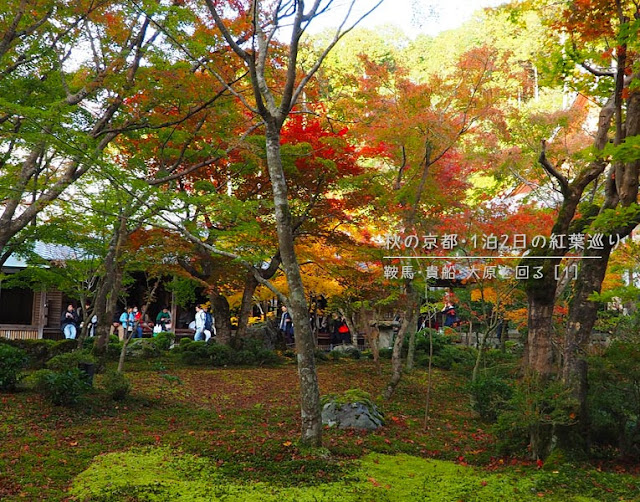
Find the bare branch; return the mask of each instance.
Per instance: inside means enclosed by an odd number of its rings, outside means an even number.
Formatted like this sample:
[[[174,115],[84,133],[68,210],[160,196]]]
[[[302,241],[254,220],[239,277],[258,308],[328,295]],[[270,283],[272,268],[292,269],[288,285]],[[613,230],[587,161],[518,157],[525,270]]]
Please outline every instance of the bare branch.
[[[616,76],[616,72],[612,70],[603,70],[597,69],[591,66],[587,63],[582,61],[581,66],[587,71],[595,76],[602,77],[614,77]]]
[[[546,157],[546,140],[541,140],[541,152],[538,161],[546,172],[553,177],[559,182],[560,186],[561,192],[565,198],[568,198],[570,194],[570,190],[569,183],[566,177],[562,174],[550,163]]]
[[[352,0],[347,14],[336,31],[333,39],[327,46],[306,75],[305,75],[294,89],[295,75],[290,84],[290,89],[285,88],[285,92],[280,110],[282,122],[299,97],[304,88],[319,69],[330,52],[341,39],[358,25],[362,21],[372,13],[384,0],[377,1],[375,5],[356,20],[349,28],[345,29],[344,28],[356,0]],[[292,42],[296,42],[295,49],[297,58],[297,43],[295,32],[292,36]],[[298,40],[302,33],[302,31],[297,34]]]

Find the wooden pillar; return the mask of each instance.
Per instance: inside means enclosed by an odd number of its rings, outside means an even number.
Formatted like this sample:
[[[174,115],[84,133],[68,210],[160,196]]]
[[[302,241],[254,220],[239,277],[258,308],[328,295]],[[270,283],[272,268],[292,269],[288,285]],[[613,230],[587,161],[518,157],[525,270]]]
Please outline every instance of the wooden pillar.
[[[175,333],[176,332],[177,320],[177,307],[176,302],[175,293],[176,292],[172,291],[171,296],[171,305],[170,309],[171,321],[171,331]]]
[[[38,335],[38,339],[42,339],[44,327],[47,322],[47,295],[46,291],[40,292],[38,315],[37,323]]]

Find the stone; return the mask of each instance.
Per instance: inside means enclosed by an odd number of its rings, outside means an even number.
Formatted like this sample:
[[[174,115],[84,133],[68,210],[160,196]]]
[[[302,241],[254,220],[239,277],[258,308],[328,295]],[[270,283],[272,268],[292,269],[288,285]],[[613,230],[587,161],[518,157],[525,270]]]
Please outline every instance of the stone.
[[[322,424],[331,427],[336,426],[341,429],[352,428],[367,430],[375,430],[384,425],[384,418],[382,413],[373,403],[353,402],[341,404],[334,401],[330,401],[323,406],[322,415]]]

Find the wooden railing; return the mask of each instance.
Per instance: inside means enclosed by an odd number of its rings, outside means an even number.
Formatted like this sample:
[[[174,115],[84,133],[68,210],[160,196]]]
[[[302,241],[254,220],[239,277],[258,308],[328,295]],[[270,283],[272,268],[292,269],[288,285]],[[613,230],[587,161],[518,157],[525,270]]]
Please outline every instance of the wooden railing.
[[[31,326],[7,325],[0,325],[0,337],[11,339],[38,339],[39,337],[38,328]]]

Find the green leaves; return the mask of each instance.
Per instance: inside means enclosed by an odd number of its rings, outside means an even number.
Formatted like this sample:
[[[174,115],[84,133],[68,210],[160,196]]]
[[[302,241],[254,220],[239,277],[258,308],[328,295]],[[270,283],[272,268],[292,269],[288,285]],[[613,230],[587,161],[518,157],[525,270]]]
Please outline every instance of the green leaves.
[[[619,206],[614,209],[607,209],[600,213],[594,220],[591,228],[596,231],[605,233],[614,231],[617,229],[623,228],[635,222],[637,222],[640,217],[640,205],[634,203],[628,206]]]
[[[640,136],[633,136],[625,138],[624,142],[619,145],[607,144],[604,150],[604,154],[611,156],[612,160],[619,162],[628,163],[640,160]]]

